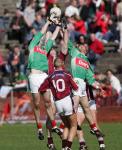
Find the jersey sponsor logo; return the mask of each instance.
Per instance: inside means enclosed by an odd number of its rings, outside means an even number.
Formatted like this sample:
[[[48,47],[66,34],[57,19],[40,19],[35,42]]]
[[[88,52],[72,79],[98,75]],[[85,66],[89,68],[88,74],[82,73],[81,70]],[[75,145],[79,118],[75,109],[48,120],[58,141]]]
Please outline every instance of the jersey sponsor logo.
[[[81,58],[76,58],[75,62],[76,64],[77,65],[86,69],[90,68],[89,67],[89,63]]]
[[[40,49],[40,47],[39,46],[35,46],[34,48],[34,52],[37,52],[43,55],[46,55],[47,57],[47,52],[44,50]]]

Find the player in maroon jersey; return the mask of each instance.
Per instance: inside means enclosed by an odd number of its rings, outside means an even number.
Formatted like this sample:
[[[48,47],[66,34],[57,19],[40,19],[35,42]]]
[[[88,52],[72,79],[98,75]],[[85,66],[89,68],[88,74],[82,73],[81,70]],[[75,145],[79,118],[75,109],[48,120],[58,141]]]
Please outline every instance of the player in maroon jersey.
[[[56,108],[65,126],[62,138],[62,149],[70,150],[71,148],[72,142],[76,134],[77,126],[77,119],[76,114],[74,111],[72,97],[71,99],[72,90],[76,90],[79,88],[73,80],[71,75],[62,69],[64,65],[63,61],[61,59],[57,58],[54,63],[56,69],[45,81],[42,85],[39,90],[42,94],[43,93],[48,89],[51,89],[53,96],[55,102]]]
[[[54,61],[56,57],[59,58],[64,62],[67,55],[65,54],[67,53],[64,54],[65,47],[63,46],[61,46],[61,49],[59,53],[57,54],[56,50],[55,50],[56,48],[55,47],[51,49],[53,50],[50,51],[50,54],[49,52],[47,56],[48,58],[48,67],[49,65],[48,70],[48,75],[49,75],[54,72],[55,67],[54,66]],[[51,120],[47,117],[46,123],[47,131],[47,147],[52,150],[55,150],[55,146],[53,140],[52,133],[52,129],[50,121]],[[53,98],[51,91],[50,93],[51,105],[52,105],[54,116],[56,113],[56,109]],[[64,43],[65,39],[65,32],[62,32],[62,44]],[[61,131],[62,128],[64,128],[64,125],[61,121],[60,127],[59,125]]]

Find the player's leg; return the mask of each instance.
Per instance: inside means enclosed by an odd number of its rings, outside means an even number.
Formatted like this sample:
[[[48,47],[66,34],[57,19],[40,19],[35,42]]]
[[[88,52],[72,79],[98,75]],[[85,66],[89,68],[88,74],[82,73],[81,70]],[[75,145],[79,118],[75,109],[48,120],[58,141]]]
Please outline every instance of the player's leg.
[[[82,96],[84,97],[80,98],[80,103],[84,111],[85,116],[87,120],[89,123],[91,130],[93,130],[96,136],[98,136],[96,135],[102,136],[102,135],[98,128],[97,127],[91,112],[89,105],[87,96]]]
[[[80,97],[80,102],[79,102],[84,111],[85,116],[90,125],[94,124],[93,115],[92,117],[91,111],[89,106],[88,97],[86,96],[82,96],[84,97]]]
[[[86,143],[84,137],[83,131],[81,127],[82,123],[83,124],[85,117],[84,113],[83,112],[83,108],[82,110],[81,106],[79,106],[77,114],[77,125],[78,123],[77,130],[77,135],[79,142],[79,146],[80,144],[79,150],[83,150],[87,149]]]
[[[73,140],[76,135],[77,127],[77,116],[74,110],[74,106],[72,98],[69,96],[67,96],[64,101],[63,104],[63,106],[64,114],[69,124],[69,132],[66,145],[66,149],[71,149],[72,144]]]
[[[0,126],[2,126],[5,120],[6,120],[10,113],[10,106],[9,102],[6,102],[3,107],[3,110],[0,121]]]
[[[48,148],[54,150],[56,150],[53,140],[52,131],[52,127],[51,122],[48,116],[46,121],[47,135],[47,143],[48,141],[47,146]],[[52,105],[53,112],[55,116],[56,113],[56,110],[53,100],[51,105]],[[51,99],[52,101],[52,96]]]
[[[63,123],[64,123],[64,127],[62,137],[62,150],[65,150],[66,145],[67,147],[67,142],[69,131],[70,125],[68,121],[66,116],[61,116],[60,114],[60,117]]]
[[[90,109],[94,120],[98,129],[100,130],[100,128],[98,124],[97,117],[97,107],[95,101],[96,100],[90,100],[89,103]]]
[[[86,143],[84,138],[83,133],[81,126],[85,118],[85,116],[83,112],[83,110],[81,106],[82,105],[79,105],[80,98],[78,93],[75,93],[77,94],[73,97],[75,110],[77,113],[77,135],[79,142],[79,146],[80,144],[79,150],[85,149],[83,150],[85,150],[86,147],[87,149]]]
[[[41,140],[45,139],[44,138],[43,132],[42,129],[42,124],[40,120],[40,116],[41,118],[40,113],[40,94],[38,93],[32,93],[32,104],[35,117],[37,127],[38,131],[38,138]]]
[[[49,117],[51,122],[52,128],[52,132],[54,132],[58,134],[60,137],[61,135],[62,134],[60,130],[57,126],[55,119],[55,116],[53,112],[53,109],[50,98],[50,91],[45,91],[47,92],[43,93],[44,102],[48,117]]]
[[[48,117],[46,121],[47,135],[47,146],[49,149],[50,150],[56,150],[53,139],[52,130],[52,126],[49,118]]]
[[[87,120],[88,121],[91,128],[92,129],[97,133],[99,130],[97,128],[92,115],[91,112],[89,105],[88,99],[86,91],[86,84],[84,80],[77,78],[75,78],[75,80],[77,83],[79,88],[77,92],[74,92],[74,95],[76,95],[74,98],[76,98],[76,96],[77,96],[81,97],[79,99],[79,103],[83,109],[84,111],[85,116]],[[75,99],[74,100],[75,103]]]
[[[89,103],[92,115],[94,119],[98,129],[100,130],[97,120],[97,112],[96,105],[94,100],[90,100]],[[102,133],[101,132],[101,135],[98,134],[97,136],[96,134],[99,145],[100,149],[105,149],[104,137],[103,139],[104,135],[102,136],[101,137]],[[93,134],[95,134],[94,131]],[[92,129],[91,132],[92,134]]]
[[[87,103],[87,99],[84,99],[80,101],[81,105],[83,106],[84,112],[85,115],[87,119],[89,122],[91,129],[95,134],[97,138],[100,148],[100,149],[104,149],[105,147],[103,136],[98,128],[97,129],[96,123],[92,115],[93,114],[91,110],[88,101]],[[90,120],[88,120],[89,118],[90,117],[87,118],[88,115],[91,115],[92,117],[92,121],[93,121],[95,122],[91,124]],[[85,108],[89,107],[90,111]]]
[[[89,105],[88,98],[86,92],[86,82],[85,84],[84,80],[77,78],[75,78],[75,79],[77,83],[79,88],[77,92],[74,92],[74,96],[75,95],[80,97],[79,103],[82,107],[84,111],[85,116],[90,126],[91,130],[93,130],[97,138],[99,137],[103,138],[103,136],[97,127],[92,115]],[[75,103],[75,98],[74,101]]]
[[[59,126],[61,132],[63,133],[64,127],[65,127],[63,122],[61,122]]]
[[[94,120],[98,129],[100,129],[97,121],[97,109],[96,105],[95,100],[90,100],[89,103],[90,109]]]
[[[73,97],[75,110],[77,113],[77,135],[79,142],[80,148],[78,149],[82,149],[81,150],[86,148],[87,150],[87,148],[83,134],[83,132],[81,126],[85,118],[85,116],[83,112],[83,110],[79,104],[80,97],[77,95],[76,95]]]
[[[43,141],[44,137],[42,129],[42,124],[40,120],[41,115],[40,114],[40,101],[43,101],[43,98],[38,91],[38,90],[40,86],[43,82],[47,76],[47,74],[45,73],[40,74],[42,73],[31,73],[28,77],[30,91],[31,91],[32,100],[32,104],[35,117],[37,127],[38,131],[38,137],[41,141],[42,139]]]
[[[105,136],[101,133],[103,136],[100,135],[98,134],[96,134],[99,145],[100,149],[102,150],[106,149],[105,148],[104,138],[102,137]],[[97,115],[96,117],[97,111],[93,109],[93,111],[91,108],[91,112],[92,114],[98,129],[100,130],[97,122]],[[91,133],[94,134],[95,134],[94,131],[91,130]]]
[[[77,117],[76,113],[71,114],[73,115],[68,116],[68,118],[67,119],[70,125],[69,132],[67,140],[66,149],[69,150],[71,149],[72,144],[73,140],[76,135],[77,129]]]
[[[80,98],[79,93],[78,95],[79,91],[78,93],[75,92],[76,95],[73,96],[74,106],[75,112],[79,111],[78,110]]]
[[[72,115],[73,111],[72,103],[71,101],[71,97],[69,96],[66,97],[58,101],[55,101],[55,103],[57,111],[61,118],[64,124],[64,128],[62,138],[62,150],[64,150],[67,145],[67,143],[70,127],[69,116]]]

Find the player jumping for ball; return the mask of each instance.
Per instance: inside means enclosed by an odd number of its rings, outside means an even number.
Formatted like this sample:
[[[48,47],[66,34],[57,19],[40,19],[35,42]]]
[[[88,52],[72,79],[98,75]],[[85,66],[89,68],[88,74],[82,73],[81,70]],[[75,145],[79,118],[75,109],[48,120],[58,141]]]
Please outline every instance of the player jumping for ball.
[[[58,132],[58,127],[57,129],[56,123],[54,119],[54,114],[53,116],[52,108],[50,102],[48,90],[43,97],[39,94],[38,90],[40,86],[44,81],[47,76],[48,65],[47,56],[48,53],[51,49],[53,45],[54,40],[55,40],[60,29],[60,28],[61,27],[57,26],[50,39],[46,39],[46,40],[45,44],[41,43],[41,40],[44,35],[46,32],[48,27],[51,23],[51,17],[53,20],[53,16],[51,16],[49,21],[48,19],[46,23],[44,26],[43,26],[41,31],[36,34],[31,42],[30,41],[29,48],[29,52],[28,67],[30,70],[30,75],[28,76],[30,89],[31,90],[33,106],[36,122],[38,130],[38,136],[41,141],[42,139],[43,141],[44,137],[42,129],[42,125],[40,119],[40,100],[42,100],[44,99],[45,106],[48,114],[50,118],[54,131]]]

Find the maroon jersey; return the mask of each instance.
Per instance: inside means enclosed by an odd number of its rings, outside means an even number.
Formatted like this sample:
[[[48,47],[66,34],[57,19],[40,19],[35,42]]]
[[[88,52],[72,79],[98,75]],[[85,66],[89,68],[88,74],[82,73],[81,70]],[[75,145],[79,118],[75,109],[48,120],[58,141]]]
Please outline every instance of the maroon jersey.
[[[53,73],[54,71],[54,60],[53,56],[49,53],[47,57],[48,59],[48,73],[49,75]]]
[[[64,98],[72,93],[72,89],[75,90],[79,89],[78,88],[77,84],[74,82],[72,76],[70,74],[63,70],[55,70],[44,82],[39,89],[39,91],[43,93],[44,92],[48,89],[51,89],[54,99],[55,100],[59,100]]]
[[[54,71],[54,58],[53,57],[49,52],[47,58],[48,56],[48,73],[49,75],[53,73]],[[61,59],[63,61],[65,61],[67,55],[65,55],[60,51],[59,55],[57,57]],[[64,69],[64,68],[63,67],[63,69]]]

